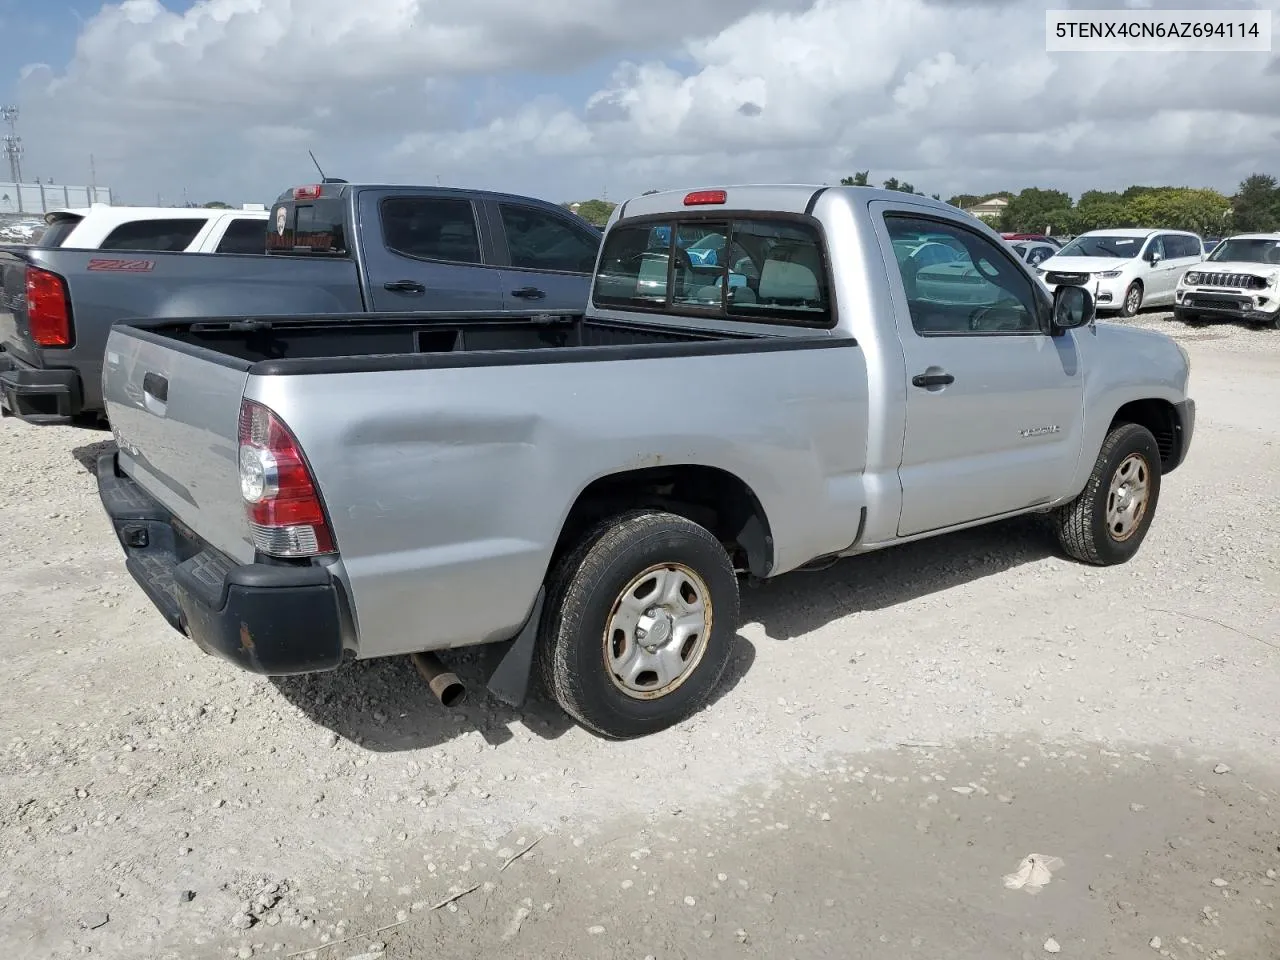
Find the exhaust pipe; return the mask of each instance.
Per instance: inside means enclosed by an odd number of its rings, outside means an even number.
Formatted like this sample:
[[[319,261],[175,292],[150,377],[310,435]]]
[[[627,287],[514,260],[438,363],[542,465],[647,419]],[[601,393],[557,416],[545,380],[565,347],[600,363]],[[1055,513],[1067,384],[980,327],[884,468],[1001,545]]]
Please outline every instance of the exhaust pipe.
[[[415,653],[410,655],[417,670],[428,685],[432,693],[445,708],[452,708],[462,703],[466,697],[466,688],[454,673],[448,670],[434,653]]]

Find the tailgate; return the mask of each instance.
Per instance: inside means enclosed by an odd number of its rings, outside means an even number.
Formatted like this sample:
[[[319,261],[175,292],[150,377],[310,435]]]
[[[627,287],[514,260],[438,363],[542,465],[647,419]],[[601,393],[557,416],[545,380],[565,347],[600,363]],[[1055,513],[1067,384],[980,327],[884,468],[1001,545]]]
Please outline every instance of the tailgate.
[[[244,361],[169,341],[151,332],[116,326],[108,337],[103,370],[103,389],[107,413],[118,444],[120,469],[205,541],[240,562],[253,562],[254,552],[240,494],[238,462],[238,415],[249,367]]]
[[[0,348],[33,365],[39,365],[39,357],[27,330],[26,277],[27,261],[21,252],[0,250]]]

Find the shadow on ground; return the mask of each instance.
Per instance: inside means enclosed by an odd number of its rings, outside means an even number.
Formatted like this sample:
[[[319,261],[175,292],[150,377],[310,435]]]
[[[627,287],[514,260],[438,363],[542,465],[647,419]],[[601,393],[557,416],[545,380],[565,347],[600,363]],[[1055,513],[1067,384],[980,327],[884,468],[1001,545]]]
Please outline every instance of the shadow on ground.
[[[112,453],[117,449],[114,439],[107,439],[74,447],[71,451],[72,457],[89,473],[96,476],[98,458],[105,454]]]
[[[806,634],[846,615],[891,607],[1057,555],[1056,542],[1043,517],[1031,515],[846,559],[822,571],[792,573],[743,591],[742,621],[760,623],[772,639],[789,640]]]
[[[270,682],[281,695],[315,723],[370,751],[385,752],[430,749],[476,730],[490,745],[499,746],[515,739],[514,726],[542,739],[556,740],[575,724],[543,690],[536,675],[531,681],[529,698],[521,709],[509,707],[488,694],[484,683],[509,645],[495,644],[441,656],[469,689],[463,704],[449,711],[436,700],[406,656],[357,662],[330,673],[271,678]],[[747,639],[738,635],[723,678],[704,710],[711,709],[746,676],[755,660],[755,648]]]
[[[554,741],[574,724],[549,698],[535,676],[527,704],[515,710],[489,696],[483,684],[506,649],[506,644],[449,653],[444,658],[468,687],[468,699],[450,712],[435,700],[406,657],[360,662],[331,673],[271,680],[281,695],[318,724],[367,749],[380,752],[431,748],[476,730],[493,746],[512,741],[517,724],[536,736]],[[743,622],[760,622],[772,639],[790,640],[852,613],[888,608],[931,593],[946,590],[1054,555],[1055,544],[1041,517],[1011,520],[846,560],[822,572],[794,573],[743,591]],[[730,693],[749,672],[757,655],[751,642],[739,634],[726,674],[706,709]]]

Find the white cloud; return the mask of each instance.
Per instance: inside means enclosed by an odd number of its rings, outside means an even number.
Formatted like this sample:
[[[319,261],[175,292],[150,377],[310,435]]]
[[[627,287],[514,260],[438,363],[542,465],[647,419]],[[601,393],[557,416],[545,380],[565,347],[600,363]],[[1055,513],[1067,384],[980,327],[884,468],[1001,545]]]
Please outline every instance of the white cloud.
[[[202,0],[180,15],[151,0],[127,0],[86,21],[69,65],[31,70],[22,81],[29,169],[39,156],[67,180],[96,152],[100,174],[128,195],[144,188],[259,199],[311,174],[304,148],[313,146],[331,172],[355,179],[461,182],[561,197],[595,195],[606,183],[614,197],[652,187],[716,181],[828,180],[869,167],[875,180],[894,175],[943,194],[1009,186],[1120,187],[1137,182],[1184,182],[1229,188],[1245,174],[1280,162],[1280,74],[1263,54],[1047,55],[1044,51],[1044,1],[916,0],[590,0],[360,0]]]

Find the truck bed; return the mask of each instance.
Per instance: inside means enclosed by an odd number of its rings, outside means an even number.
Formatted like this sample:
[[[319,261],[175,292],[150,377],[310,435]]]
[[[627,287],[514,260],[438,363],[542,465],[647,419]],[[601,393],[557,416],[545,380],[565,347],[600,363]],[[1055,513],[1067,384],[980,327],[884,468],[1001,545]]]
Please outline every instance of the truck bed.
[[[717,353],[725,349],[727,341],[760,347],[762,338],[749,333],[586,319],[583,314],[551,314],[531,311],[493,314],[455,313],[360,315],[347,318],[330,316],[135,320],[123,323],[137,336],[180,351],[240,367],[260,376],[417,369],[427,367],[538,362],[528,355],[510,356],[514,352],[539,350],[586,351],[580,358],[604,359],[598,351],[605,348],[646,347],[645,354],[660,355],[669,351],[661,348],[682,345],[677,352],[687,354],[692,344],[716,344]],[[488,354],[471,362],[460,359],[460,354]],[[567,362],[579,357],[557,353],[556,362]],[[795,339],[773,337],[780,347]]]

